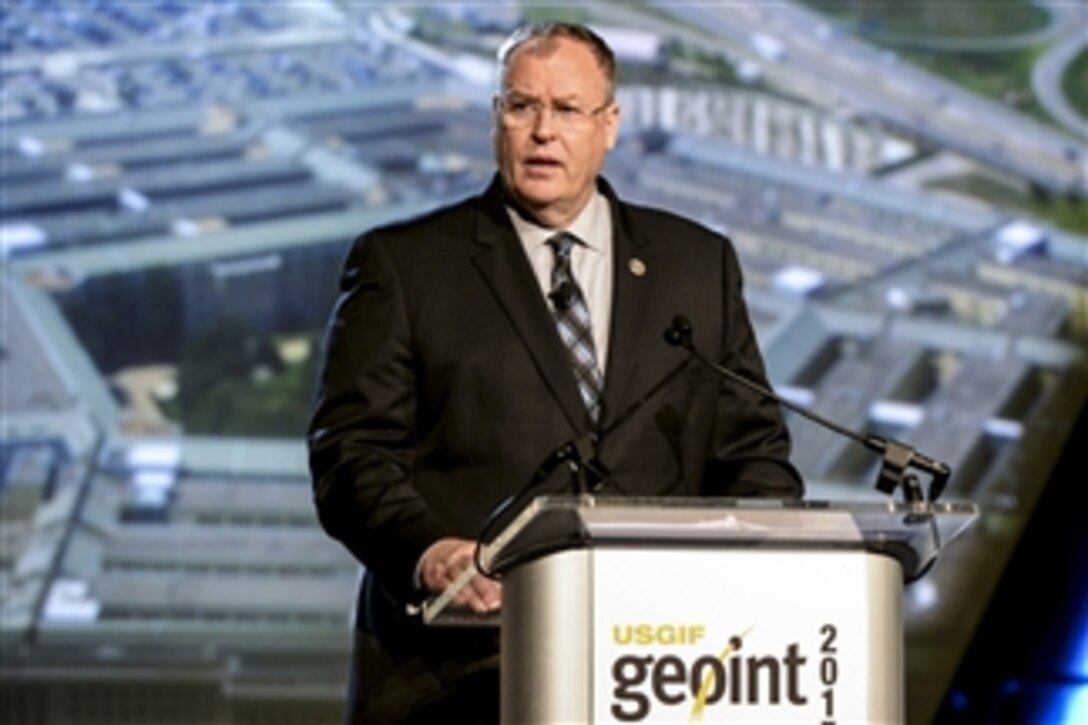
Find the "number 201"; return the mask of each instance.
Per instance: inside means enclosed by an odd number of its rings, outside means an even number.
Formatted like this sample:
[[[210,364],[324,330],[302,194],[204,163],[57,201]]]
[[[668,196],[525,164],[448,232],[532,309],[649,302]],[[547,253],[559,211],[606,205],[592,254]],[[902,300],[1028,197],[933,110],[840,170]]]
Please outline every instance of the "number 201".
[[[827,719],[823,721],[823,725],[831,725],[835,714],[834,701],[834,686],[838,679],[838,663],[836,658],[837,650],[836,640],[837,636],[837,629],[834,625],[826,624],[820,630],[823,640],[819,650],[823,655],[820,660],[819,668],[820,682],[827,687],[821,694],[824,701],[824,714]]]

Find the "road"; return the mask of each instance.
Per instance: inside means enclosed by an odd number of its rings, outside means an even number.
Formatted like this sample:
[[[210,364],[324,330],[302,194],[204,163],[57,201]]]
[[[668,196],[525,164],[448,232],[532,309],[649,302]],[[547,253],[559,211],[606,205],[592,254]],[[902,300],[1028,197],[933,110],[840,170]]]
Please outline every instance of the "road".
[[[1068,66],[1083,49],[1088,48],[1088,9],[1086,9],[1078,31],[1051,47],[1037,62],[1033,68],[1031,79],[1033,94],[1049,114],[1081,140],[1082,146],[1088,139],[1088,120],[1077,111],[1068,100],[1062,88],[1062,78]]]
[[[1060,195],[1084,195],[1088,191],[1085,152],[1081,141],[936,76],[898,60],[893,55],[832,29],[823,17],[793,3],[708,5],[688,5],[656,0],[653,15],[614,4],[593,5],[594,13],[603,18],[660,30],[660,15],[670,15],[677,23],[669,32],[698,47],[736,61],[758,62],[764,76],[776,86],[843,113],[876,117],[911,134],[1027,180],[1038,187]],[[767,58],[751,46],[751,38],[759,33],[779,40],[784,51],[779,58]]]

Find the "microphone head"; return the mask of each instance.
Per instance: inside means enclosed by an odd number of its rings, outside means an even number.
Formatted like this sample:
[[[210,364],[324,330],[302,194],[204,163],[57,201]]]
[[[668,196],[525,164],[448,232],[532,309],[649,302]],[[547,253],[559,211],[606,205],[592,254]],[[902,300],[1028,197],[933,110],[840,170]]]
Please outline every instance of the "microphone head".
[[[689,349],[692,345],[692,335],[693,329],[689,320],[684,315],[675,315],[670,325],[664,332],[664,338],[667,343],[672,346],[682,346]]]

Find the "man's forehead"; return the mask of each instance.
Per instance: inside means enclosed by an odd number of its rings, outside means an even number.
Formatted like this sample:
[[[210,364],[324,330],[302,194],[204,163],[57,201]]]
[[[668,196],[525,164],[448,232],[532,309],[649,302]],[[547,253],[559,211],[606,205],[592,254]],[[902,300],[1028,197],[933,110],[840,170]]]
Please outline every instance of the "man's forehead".
[[[555,98],[574,98],[591,94],[605,83],[604,75],[593,52],[582,43],[564,38],[543,38],[530,40],[518,47],[510,57],[503,79],[504,91],[531,94],[538,91],[539,86],[545,84],[551,96]],[[572,73],[548,72],[550,64],[560,50],[563,54],[563,59],[576,63],[585,62],[595,69],[596,73]]]
[[[540,57],[550,56],[561,51],[570,52],[575,48],[581,48],[588,51],[584,44],[575,40],[559,36],[529,38],[512,50],[508,60],[513,61],[518,57],[526,55]]]
[[[592,50],[584,42],[562,37],[549,37],[529,39],[513,50],[507,59],[507,71],[511,72],[516,68],[525,65],[535,66],[554,59],[558,56],[564,60],[574,63],[584,62],[600,70],[599,62]]]

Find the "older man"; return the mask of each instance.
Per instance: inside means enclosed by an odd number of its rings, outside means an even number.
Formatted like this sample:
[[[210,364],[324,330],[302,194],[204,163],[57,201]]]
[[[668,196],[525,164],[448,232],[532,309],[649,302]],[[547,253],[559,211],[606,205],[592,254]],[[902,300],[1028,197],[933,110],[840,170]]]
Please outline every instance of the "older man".
[[[615,102],[615,59],[606,44],[585,26],[546,23],[516,33],[501,52],[501,86],[494,100],[493,134],[498,174],[484,194],[410,221],[368,231],[357,240],[346,259],[339,299],[332,316],[309,440],[316,506],[323,526],[366,566],[357,615],[354,668],[348,719],[361,722],[491,722],[497,720],[497,632],[426,628],[409,615],[405,605],[444,588],[470,564],[474,539],[492,508],[526,483],[547,455],[572,438],[599,431],[682,361],[684,353],[663,343],[660,333],[678,312],[692,320],[696,344],[727,367],[763,383],[763,367],[741,294],[741,276],[728,240],[676,215],[622,203],[599,173],[617,138],[620,111]],[[801,496],[802,483],[789,462],[789,438],[776,406],[720,382],[694,364],[600,441],[596,453],[619,488],[635,495]],[[481,613],[501,607],[501,585],[479,576],[457,601]],[[558,478],[541,489],[559,490]]]

